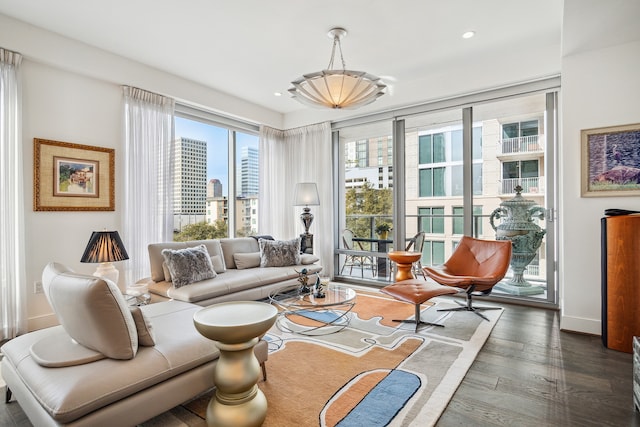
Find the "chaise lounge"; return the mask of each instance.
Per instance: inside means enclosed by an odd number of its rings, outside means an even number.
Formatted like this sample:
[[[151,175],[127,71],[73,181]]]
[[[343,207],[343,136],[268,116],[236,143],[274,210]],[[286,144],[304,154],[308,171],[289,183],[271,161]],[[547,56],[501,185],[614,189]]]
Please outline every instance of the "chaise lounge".
[[[45,267],[43,274],[44,291],[62,325],[31,332],[16,338],[3,345],[2,373],[8,387],[7,398],[14,396],[35,426],[134,426],[174,407],[213,387],[213,374],[219,354],[213,343],[199,334],[193,324],[193,316],[202,306],[175,300],[139,307],[128,307],[123,296],[114,284],[96,277],[77,274],[59,264],[51,263]],[[255,348],[255,353],[263,369],[267,356],[267,343],[261,340]]]

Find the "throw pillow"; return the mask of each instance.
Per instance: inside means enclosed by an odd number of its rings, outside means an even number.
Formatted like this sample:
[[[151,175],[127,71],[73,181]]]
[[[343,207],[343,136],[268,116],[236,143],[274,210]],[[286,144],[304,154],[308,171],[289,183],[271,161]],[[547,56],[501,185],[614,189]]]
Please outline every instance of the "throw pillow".
[[[236,253],[233,255],[237,270],[260,267],[260,252],[253,253]]]
[[[219,255],[212,255],[211,258],[212,265],[214,270],[216,274],[224,273],[226,270],[223,258]],[[172,282],[172,278],[166,262],[163,262],[162,265],[164,276],[164,280],[167,282]]]
[[[295,265],[300,264],[300,251],[301,241],[299,237],[288,241],[259,239],[260,255],[260,267],[274,267]]]
[[[138,338],[135,323],[124,297],[116,285],[109,280],[105,280],[92,276],[77,274],[59,263],[50,263],[44,269],[42,279],[44,292],[58,319],[68,335],[78,343],[113,359],[132,359],[136,354],[138,346]]]
[[[146,316],[142,310],[137,306],[131,306],[130,309],[132,316],[134,320],[138,335],[138,339],[139,345],[144,346],[155,346],[155,336],[152,325],[150,321]]]
[[[176,250],[164,249],[162,253],[170,273],[173,285],[177,288],[193,283],[216,277],[210,257],[206,248],[203,244],[194,247]]]
[[[301,254],[300,259],[301,257],[301,264],[303,265],[307,265],[312,264],[319,261],[319,257],[316,256],[312,254]]]
[[[226,271],[226,267],[224,264],[224,260],[221,255],[214,255],[210,257],[212,258],[211,259],[214,271],[218,274],[223,273]]]

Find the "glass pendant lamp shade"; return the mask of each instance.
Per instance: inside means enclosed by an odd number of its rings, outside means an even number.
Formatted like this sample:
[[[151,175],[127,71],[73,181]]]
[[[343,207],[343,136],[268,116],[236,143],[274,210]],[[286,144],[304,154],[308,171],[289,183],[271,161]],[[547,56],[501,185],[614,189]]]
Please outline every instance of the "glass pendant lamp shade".
[[[320,107],[336,109],[354,109],[373,102],[385,93],[386,86],[376,76],[360,71],[347,70],[342,56],[341,39],[347,34],[346,30],[339,28],[334,28],[328,34],[334,41],[331,57],[328,68],[324,70],[307,74],[292,82],[293,87],[288,90],[292,97],[305,104],[315,107]],[[339,49],[343,69],[333,69],[336,45]]]

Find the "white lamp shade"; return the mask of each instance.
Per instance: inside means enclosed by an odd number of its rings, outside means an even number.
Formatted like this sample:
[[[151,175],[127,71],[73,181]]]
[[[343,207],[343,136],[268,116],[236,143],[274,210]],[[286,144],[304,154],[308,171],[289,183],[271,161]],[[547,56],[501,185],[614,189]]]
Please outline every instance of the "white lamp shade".
[[[297,183],[295,188],[294,197],[294,206],[311,206],[320,204],[318,191],[316,183]]]

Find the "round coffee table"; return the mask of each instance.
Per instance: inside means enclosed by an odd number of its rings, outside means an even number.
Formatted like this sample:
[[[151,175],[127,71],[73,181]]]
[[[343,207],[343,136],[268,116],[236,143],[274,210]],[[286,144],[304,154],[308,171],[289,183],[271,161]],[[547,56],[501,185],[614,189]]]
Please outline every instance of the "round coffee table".
[[[206,415],[207,425],[225,427],[256,427],[262,425],[267,413],[267,399],[257,385],[260,371],[260,365],[253,352],[253,348],[274,323],[277,316],[277,309],[269,304],[251,301],[220,303],[195,312],[193,319],[196,329],[204,336],[214,341],[215,345],[221,351],[214,373],[214,383],[217,391],[209,403]]]
[[[412,272],[412,267],[414,262],[418,261],[421,257],[421,253],[417,252],[405,251],[392,251],[388,253],[389,259],[393,261],[397,264],[397,270],[395,280],[397,282],[405,280],[413,279],[415,278]]]
[[[350,324],[350,312],[355,304],[356,292],[351,288],[341,285],[329,283],[324,292],[324,298],[317,298],[311,293],[301,293],[298,287],[289,286],[278,289],[269,296],[270,302],[279,306],[283,310],[278,317],[276,324],[280,330],[303,335],[326,335],[340,331]]]

